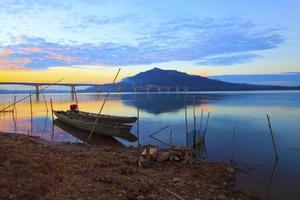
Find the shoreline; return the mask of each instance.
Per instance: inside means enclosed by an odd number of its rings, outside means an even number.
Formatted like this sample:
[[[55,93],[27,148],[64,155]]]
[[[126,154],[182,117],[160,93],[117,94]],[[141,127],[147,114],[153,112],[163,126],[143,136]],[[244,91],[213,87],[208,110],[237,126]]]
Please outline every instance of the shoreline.
[[[154,199],[191,199],[195,200],[212,199],[258,199],[256,196],[249,192],[236,189],[235,184],[235,177],[238,170],[232,165],[225,163],[204,162],[196,164],[185,164],[175,161],[155,162],[150,165],[140,168],[138,164],[141,153],[146,147],[128,147],[104,145],[98,146],[92,146],[84,144],[62,143],[56,143],[44,140],[35,136],[29,136],[11,133],[0,132],[0,199],[125,199]]]

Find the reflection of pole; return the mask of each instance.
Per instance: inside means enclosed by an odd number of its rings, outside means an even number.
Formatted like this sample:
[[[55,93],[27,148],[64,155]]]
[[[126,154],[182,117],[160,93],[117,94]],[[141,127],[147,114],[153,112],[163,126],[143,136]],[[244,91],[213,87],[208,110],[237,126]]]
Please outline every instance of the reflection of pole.
[[[267,186],[267,192],[266,190],[267,196],[269,194],[271,187],[274,175],[275,175],[276,168],[277,166],[278,160],[276,159],[273,164],[272,172]]]
[[[186,136],[186,148],[188,145],[188,128],[187,113],[187,106],[186,97],[186,93],[184,93],[184,97],[185,111],[185,122]]]
[[[31,123],[30,134],[32,134],[32,132],[33,124],[32,126],[33,121],[33,117],[32,104],[32,99],[30,94],[30,104],[31,118]]]
[[[200,124],[200,134],[202,129],[203,113],[203,108],[201,111]]]
[[[53,107],[52,98],[50,98],[51,111],[52,117],[52,135],[51,138],[53,142],[54,134],[54,120]]]
[[[195,96],[193,96],[193,124],[194,122],[193,126],[194,124],[193,137],[193,145],[195,149],[196,146],[196,120],[195,105]]]
[[[172,138],[173,132],[171,127],[170,132],[170,137],[169,139],[170,141],[169,140],[170,148],[172,147]]]
[[[268,123],[268,127],[269,127],[272,139],[273,147],[276,159],[277,160],[278,160],[278,156],[276,147],[275,140],[273,133],[273,131],[271,125],[270,118],[268,114],[267,115]]]
[[[47,113],[48,112],[48,108],[46,100],[43,89],[41,88],[40,88],[43,98],[45,105]]]
[[[210,112],[209,112],[207,117],[206,126],[205,127],[203,139],[205,139],[206,134],[208,125],[209,118],[210,116]]]
[[[231,154],[232,152],[231,156],[231,160],[233,163],[233,159],[234,155],[233,156],[234,152],[233,148],[234,144],[234,138],[236,130],[236,126],[235,126],[233,131],[231,145]]]
[[[137,110],[137,132],[138,142],[138,146],[140,146],[140,111],[138,107]]]

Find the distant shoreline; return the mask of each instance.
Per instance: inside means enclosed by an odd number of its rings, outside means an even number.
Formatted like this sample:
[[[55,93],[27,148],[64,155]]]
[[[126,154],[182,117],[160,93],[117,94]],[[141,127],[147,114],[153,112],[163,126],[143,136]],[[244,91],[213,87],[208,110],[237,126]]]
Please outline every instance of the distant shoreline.
[[[283,89],[253,89],[233,90],[201,90],[185,91],[187,92],[181,91],[169,91],[171,92],[163,91],[159,92],[153,91],[148,92],[144,91],[139,91],[138,92],[126,91],[116,92],[114,91],[110,93],[115,94],[171,94],[190,93],[213,93],[232,92],[265,92],[276,91],[280,92],[287,91],[300,91],[300,85],[299,87]],[[26,91],[18,91],[4,90],[0,90],[0,95],[5,94],[24,94],[35,93],[35,91],[30,91],[32,90]],[[64,90],[65,91],[44,91],[45,94],[59,94],[72,93],[69,91]],[[83,91],[78,91],[77,93],[89,94],[93,94],[97,93],[101,94],[105,94],[109,91],[95,92],[90,91],[92,92],[81,90]]]

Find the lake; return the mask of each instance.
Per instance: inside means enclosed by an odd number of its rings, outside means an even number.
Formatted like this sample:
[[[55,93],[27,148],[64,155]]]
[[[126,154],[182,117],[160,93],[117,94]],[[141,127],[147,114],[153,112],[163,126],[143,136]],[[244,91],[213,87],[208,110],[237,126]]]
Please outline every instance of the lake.
[[[278,199],[300,199],[300,99],[300,91],[260,91],[258,92],[201,92],[182,94],[184,93],[134,93],[112,94],[105,105],[102,113],[129,116],[136,116],[138,108],[140,112],[140,136],[138,141],[131,142],[124,139],[116,138],[117,142],[129,146],[145,145],[150,144],[164,148],[170,145],[193,146],[193,133],[196,126],[197,138],[203,137],[206,126],[205,142],[198,151],[199,161],[206,159],[210,161],[221,161],[228,162],[232,161],[242,168],[243,170],[238,178],[239,186],[255,192],[263,198]],[[82,142],[81,137],[77,137],[52,124],[51,112],[47,112],[45,104],[41,95],[38,102],[33,97],[33,113],[32,124],[29,100],[17,104],[15,114],[9,113],[0,113],[0,130],[35,135],[51,141],[57,141]],[[78,93],[79,109],[91,112],[98,112],[106,94],[84,94]],[[64,94],[45,94],[48,109],[50,110],[49,98],[53,98],[53,107],[56,111],[69,109],[69,104],[76,102],[70,93]],[[276,163],[273,149],[272,140],[266,115],[269,114],[279,158]],[[0,95],[0,108],[13,101],[13,95]],[[132,134],[137,135],[137,123],[132,128]],[[151,137],[149,136],[165,126],[169,126]],[[187,128],[185,122],[185,113],[187,113]],[[18,94],[17,99],[26,96]],[[203,109],[202,126],[200,120]],[[195,112],[195,126],[194,122],[193,111]],[[210,115],[207,123],[208,112]],[[186,127],[189,133],[186,134]]]

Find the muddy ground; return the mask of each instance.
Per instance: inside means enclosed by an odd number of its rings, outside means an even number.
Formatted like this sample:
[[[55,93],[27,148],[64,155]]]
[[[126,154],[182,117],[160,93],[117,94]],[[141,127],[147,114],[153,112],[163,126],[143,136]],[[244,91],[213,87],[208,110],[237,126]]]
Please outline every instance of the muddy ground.
[[[15,134],[0,133],[0,199],[107,199],[111,200],[116,199],[126,200],[133,199],[145,200],[158,199],[192,199],[196,200],[213,199],[258,199],[254,195],[248,192],[235,189],[235,178],[237,169],[224,163],[215,163],[205,162],[198,164],[184,164],[176,161],[156,162],[150,165],[139,168],[138,161],[143,148],[124,147],[103,145],[101,146],[90,146],[83,144],[59,143],[51,143],[35,137]]]

